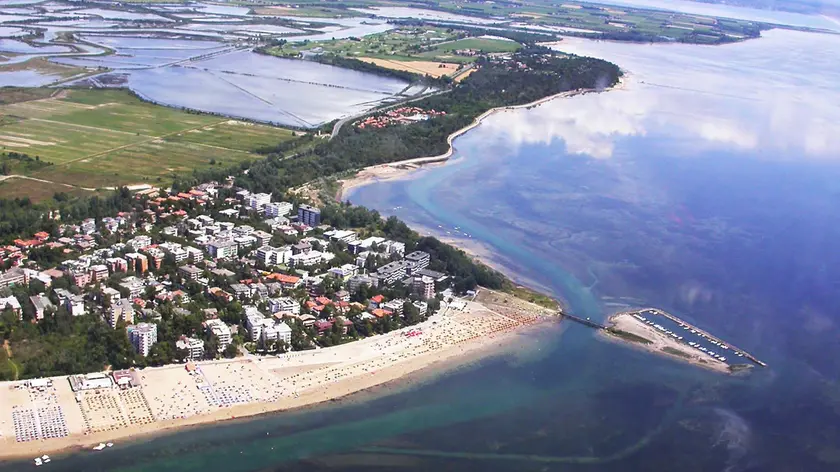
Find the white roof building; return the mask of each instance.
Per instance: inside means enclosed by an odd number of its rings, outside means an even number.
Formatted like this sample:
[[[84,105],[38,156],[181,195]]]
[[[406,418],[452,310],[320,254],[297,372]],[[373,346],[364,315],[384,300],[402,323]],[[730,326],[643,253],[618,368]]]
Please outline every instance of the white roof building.
[[[149,323],[140,323],[136,325],[131,325],[127,327],[127,333],[132,344],[140,355],[145,357],[149,355],[151,346],[157,342],[157,325]]]

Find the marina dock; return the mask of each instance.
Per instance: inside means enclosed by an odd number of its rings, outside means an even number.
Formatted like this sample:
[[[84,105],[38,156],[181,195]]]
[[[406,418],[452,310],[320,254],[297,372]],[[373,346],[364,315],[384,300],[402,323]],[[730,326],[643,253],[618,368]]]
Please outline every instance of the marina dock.
[[[640,313],[646,311],[651,311],[676,323],[687,326],[692,330],[712,341],[726,345],[737,352],[740,352],[745,358],[762,367],[766,367],[768,365],[748,352],[720,339],[713,335],[665,311],[655,308],[643,308],[645,309],[635,310],[634,313]]]
[[[643,313],[654,313],[682,326],[685,326],[694,331],[699,336],[704,338],[713,343],[724,346],[740,354],[745,358],[759,366],[764,367],[768,365],[748,352],[733,345],[665,311],[655,308],[643,308],[626,312],[626,313],[640,315]],[[562,317],[591,328],[605,330],[609,327],[588,318],[584,318],[560,311],[558,314]]]

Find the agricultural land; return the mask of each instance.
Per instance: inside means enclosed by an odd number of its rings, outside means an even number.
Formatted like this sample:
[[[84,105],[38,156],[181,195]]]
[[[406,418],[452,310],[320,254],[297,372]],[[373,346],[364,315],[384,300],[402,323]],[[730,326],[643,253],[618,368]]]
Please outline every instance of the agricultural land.
[[[361,60],[388,69],[406,71],[417,74],[435,77],[447,76],[454,77],[467,72],[470,64],[483,54],[510,53],[520,50],[521,44],[506,38],[482,37],[467,37],[468,33],[462,30],[450,28],[404,26],[395,30],[360,38],[340,39],[315,43],[281,43],[263,50],[269,54],[286,57],[297,57],[311,55],[329,54]]]

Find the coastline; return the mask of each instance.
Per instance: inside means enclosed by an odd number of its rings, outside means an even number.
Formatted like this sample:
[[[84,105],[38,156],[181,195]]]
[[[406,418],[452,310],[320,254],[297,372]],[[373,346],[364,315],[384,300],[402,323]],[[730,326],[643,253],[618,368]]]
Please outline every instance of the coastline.
[[[429,376],[438,375],[488,357],[507,354],[530,346],[515,342],[525,333],[556,319],[544,308],[520,300],[516,306],[500,303],[467,301],[463,309],[450,307],[419,325],[330,348],[297,352],[279,356],[251,357],[197,363],[219,385],[229,384],[235,387],[252,383],[257,385],[253,401],[240,405],[213,407],[207,411],[176,418],[162,418],[159,411],[168,407],[170,402],[193,402],[195,397],[162,398],[171,391],[188,387],[190,378],[181,364],[140,370],[145,383],[128,391],[141,390],[155,414],[154,421],[87,434],[71,424],[71,435],[62,438],[17,442],[8,422],[13,408],[7,391],[20,391],[11,386],[22,382],[5,382],[0,385],[0,409],[3,413],[0,460],[26,459],[43,454],[82,452],[99,443],[132,440],[144,440],[190,428],[243,418],[314,407],[361,392],[370,391],[372,395],[391,393],[395,389],[410,388]],[[81,422],[82,413],[69,411],[82,405],[73,399],[66,377],[55,377],[57,396],[69,423]],[[272,400],[259,397],[260,385],[267,386],[270,381],[285,389]],[[97,393],[95,397],[124,395],[115,390]],[[510,302],[511,295],[485,291],[493,297],[501,296]],[[406,331],[423,330],[422,336],[405,336]],[[160,385],[145,384],[157,380]],[[92,415],[88,411],[85,421]]]
[[[417,170],[432,164],[445,164],[455,152],[453,144],[454,140],[480,125],[483,120],[498,112],[531,108],[556,99],[573,97],[590,93],[598,93],[610,91],[622,88],[625,84],[624,75],[615,85],[604,89],[580,89],[562,92],[552,95],[524,104],[491,108],[475,118],[470,124],[450,134],[447,138],[448,149],[445,153],[435,156],[412,158],[385,164],[380,164],[363,168],[357,171],[353,177],[339,181],[340,186],[335,197],[336,202],[340,202],[346,199],[347,195],[351,190],[369,185],[376,182],[402,179]]]

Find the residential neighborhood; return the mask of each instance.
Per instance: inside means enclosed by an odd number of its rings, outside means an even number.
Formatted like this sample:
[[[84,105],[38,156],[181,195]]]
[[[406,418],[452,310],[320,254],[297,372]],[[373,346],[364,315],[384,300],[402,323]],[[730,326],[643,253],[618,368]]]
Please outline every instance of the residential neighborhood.
[[[414,247],[414,242],[389,237],[382,231],[330,224],[345,217],[301,202],[283,201],[270,194],[252,193],[229,182],[204,184],[182,192],[167,192],[152,188],[135,193],[131,210],[75,224],[59,224],[54,234],[42,232],[0,248],[4,270],[0,275],[0,312],[22,323],[38,323],[48,318],[91,317],[112,330],[124,330],[134,355],[122,368],[247,355],[264,355],[328,347],[419,323],[436,310],[441,299],[450,294],[454,278],[445,272],[446,263]]]

